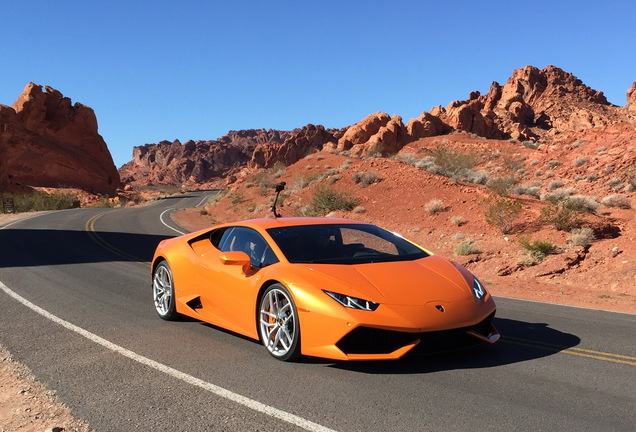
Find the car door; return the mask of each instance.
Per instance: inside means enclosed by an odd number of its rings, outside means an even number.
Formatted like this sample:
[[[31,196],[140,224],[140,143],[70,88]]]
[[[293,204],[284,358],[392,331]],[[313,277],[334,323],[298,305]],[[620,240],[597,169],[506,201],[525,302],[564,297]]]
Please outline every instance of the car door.
[[[202,258],[200,280],[203,306],[206,314],[210,314],[214,322],[221,326],[240,333],[255,337],[256,333],[255,318],[256,297],[260,284],[259,270],[263,265],[272,264],[272,254],[264,238],[256,231],[247,227],[232,227],[225,230],[220,238],[211,235],[210,240],[218,251]],[[221,261],[222,253],[240,251],[246,253],[250,259],[250,268],[246,269],[243,265],[225,264]],[[277,261],[275,254],[273,259]]]

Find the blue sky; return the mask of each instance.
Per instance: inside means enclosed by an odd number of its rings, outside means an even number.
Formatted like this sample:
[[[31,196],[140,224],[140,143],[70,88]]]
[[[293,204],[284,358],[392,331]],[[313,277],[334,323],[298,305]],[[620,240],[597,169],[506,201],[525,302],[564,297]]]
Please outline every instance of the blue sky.
[[[168,140],[210,140],[223,136],[230,130],[265,128],[288,130],[310,123],[339,128],[355,123],[371,113],[381,111],[402,116],[405,122],[436,106],[467,98],[470,91],[487,92],[492,80],[504,84],[514,69],[529,65],[541,68],[552,64],[576,75],[588,86],[604,92],[610,102],[624,106],[626,91],[636,79],[636,1],[547,1],[519,2],[507,0],[389,1],[270,1],[60,0],[3,1],[0,19],[3,40],[0,44],[0,103],[11,105],[30,81],[55,88],[66,96],[95,110],[101,132],[118,167],[131,159],[133,146]]]

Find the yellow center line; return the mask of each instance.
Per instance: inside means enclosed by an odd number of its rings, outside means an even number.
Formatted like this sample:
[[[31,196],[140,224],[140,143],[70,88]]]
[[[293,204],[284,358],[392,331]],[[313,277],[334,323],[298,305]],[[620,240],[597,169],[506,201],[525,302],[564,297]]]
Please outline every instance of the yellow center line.
[[[634,366],[636,366],[636,357],[616,354],[580,348],[563,346],[518,338],[503,336],[502,341],[527,347],[543,349],[557,353],[561,353],[596,359],[606,361]]]
[[[100,218],[106,214],[111,212],[105,212],[97,215],[93,217],[86,222],[85,229],[89,235],[96,243],[104,248],[109,251],[119,256],[132,261],[143,263],[148,263],[148,261],[144,259],[139,258],[129,254],[114,246],[107,242],[99,236],[95,230],[95,222]]]

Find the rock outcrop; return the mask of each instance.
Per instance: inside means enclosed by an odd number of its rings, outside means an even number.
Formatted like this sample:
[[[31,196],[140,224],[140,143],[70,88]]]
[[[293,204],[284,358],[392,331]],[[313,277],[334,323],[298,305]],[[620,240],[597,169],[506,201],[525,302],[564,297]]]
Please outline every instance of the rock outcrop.
[[[148,144],[133,148],[133,160],[120,168],[120,173],[123,181],[127,183],[150,184],[148,183],[181,185],[186,183],[197,184],[202,184],[234,174],[248,164],[252,160],[255,149],[275,145],[279,145],[299,131],[259,130],[232,131],[217,140],[205,141],[188,141],[182,145],[178,139],[172,142],[164,141],[157,144]]]
[[[603,126],[623,120],[618,108],[608,102],[603,93],[586,86],[575,76],[554,66],[549,66],[541,70],[535,67],[528,66],[514,71],[503,87],[494,82],[487,94],[482,96],[477,92],[471,93],[469,99],[464,101],[454,101],[445,108],[438,108],[437,115],[442,121],[455,129],[464,131],[488,138],[513,138],[521,140],[530,139],[547,141],[564,132]]]
[[[52,88],[29,83],[16,101],[12,106],[0,105],[0,189],[8,189],[32,186],[51,187],[73,187],[96,193],[114,196],[121,184],[119,175],[105,142],[99,134],[96,116],[91,108],[79,103],[72,104],[71,100]]]
[[[277,162],[281,162],[287,165],[294,163],[309,154],[322,149],[324,145],[337,142],[338,130],[327,130],[322,126],[309,124],[289,137],[282,143],[271,142],[258,144],[255,148],[248,166],[252,168],[268,168],[272,166]]]

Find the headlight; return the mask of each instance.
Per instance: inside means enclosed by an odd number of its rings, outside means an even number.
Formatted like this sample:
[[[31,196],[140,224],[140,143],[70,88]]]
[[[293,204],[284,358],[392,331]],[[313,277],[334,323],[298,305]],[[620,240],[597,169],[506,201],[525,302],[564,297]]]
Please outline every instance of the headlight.
[[[475,276],[473,283],[473,293],[477,299],[481,299],[486,295],[486,291],[482,284],[478,281],[478,280]]]
[[[337,293],[323,290],[329,296],[345,307],[349,308],[369,311],[373,311],[377,309],[380,303],[377,303],[362,299]]]

